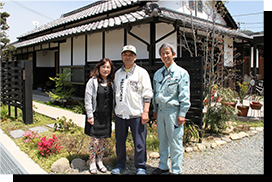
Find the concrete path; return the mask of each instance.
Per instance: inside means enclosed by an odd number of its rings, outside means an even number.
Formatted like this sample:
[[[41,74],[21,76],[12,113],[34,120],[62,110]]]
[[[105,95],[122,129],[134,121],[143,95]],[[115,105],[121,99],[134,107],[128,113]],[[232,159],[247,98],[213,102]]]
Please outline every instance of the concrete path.
[[[60,118],[63,116],[64,116],[68,119],[66,120],[72,119],[73,122],[79,126],[83,128],[84,128],[85,124],[85,115],[81,114],[77,114],[67,110],[61,109],[54,107],[43,104],[33,101],[33,106],[35,106],[38,108],[33,110],[36,112],[49,117],[55,119],[58,117]]]

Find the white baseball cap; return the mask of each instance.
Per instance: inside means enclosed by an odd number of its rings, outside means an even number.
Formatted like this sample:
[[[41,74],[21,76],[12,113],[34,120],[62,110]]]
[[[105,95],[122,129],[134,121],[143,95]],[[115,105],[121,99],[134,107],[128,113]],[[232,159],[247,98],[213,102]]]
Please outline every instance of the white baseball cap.
[[[136,55],[137,55],[136,48],[132,45],[127,45],[123,47],[121,53],[121,54],[125,51],[130,51],[134,53]]]

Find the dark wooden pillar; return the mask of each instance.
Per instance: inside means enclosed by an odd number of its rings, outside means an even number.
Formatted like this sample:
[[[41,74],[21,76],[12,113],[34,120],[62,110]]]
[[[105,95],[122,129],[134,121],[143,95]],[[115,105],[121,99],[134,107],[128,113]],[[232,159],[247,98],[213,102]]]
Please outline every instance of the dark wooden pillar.
[[[29,124],[33,123],[32,100],[32,61],[28,60],[22,60],[21,67],[22,65],[23,71],[23,117],[24,123]]]
[[[149,55],[149,65],[151,66],[155,65],[155,61],[156,55],[155,50],[156,52],[156,26],[155,19],[154,17],[154,21],[150,23],[150,43],[148,47]]]

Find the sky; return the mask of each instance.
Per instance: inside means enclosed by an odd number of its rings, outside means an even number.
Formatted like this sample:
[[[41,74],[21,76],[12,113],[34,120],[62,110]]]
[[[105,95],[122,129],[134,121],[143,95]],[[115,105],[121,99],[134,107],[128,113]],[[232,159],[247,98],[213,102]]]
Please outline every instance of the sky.
[[[11,41],[12,42],[17,41],[16,36],[17,37],[35,28],[33,24],[33,20],[38,20],[39,22],[38,27],[53,20],[59,18],[63,14],[79,8],[92,3],[93,1],[57,1],[53,0],[49,1],[38,1],[40,0],[30,1],[21,0],[15,1],[7,1],[0,1],[5,3],[4,7],[1,11],[5,11],[9,13],[8,24],[10,28],[7,33]],[[264,6],[264,2],[260,0],[258,1],[244,1],[230,0],[226,2],[226,6],[230,13],[233,17],[237,24],[239,21],[246,24],[241,24],[241,30],[246,29],[250,30],[254,32],[263,31],[263,16]],[[246,14],[251,14],[253,13],[259,13],[254,15],[240,16]]]

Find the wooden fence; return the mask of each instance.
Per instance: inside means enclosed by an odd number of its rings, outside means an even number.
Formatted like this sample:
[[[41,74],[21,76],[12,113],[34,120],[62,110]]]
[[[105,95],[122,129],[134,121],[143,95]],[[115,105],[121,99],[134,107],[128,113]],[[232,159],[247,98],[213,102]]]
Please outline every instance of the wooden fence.
[[[18,116],[17,111],[18,108],[22,110],[23,114],[23,119],[24,123],[29,124],[33,123],[32,106],[32,61],[24,60],[15,60],[13,61],[5,61],[1,63],[1,102],[8,105],[9,116],[11,116],[11,106],[15,107],[14,108],[15,116],[16,120]]]

